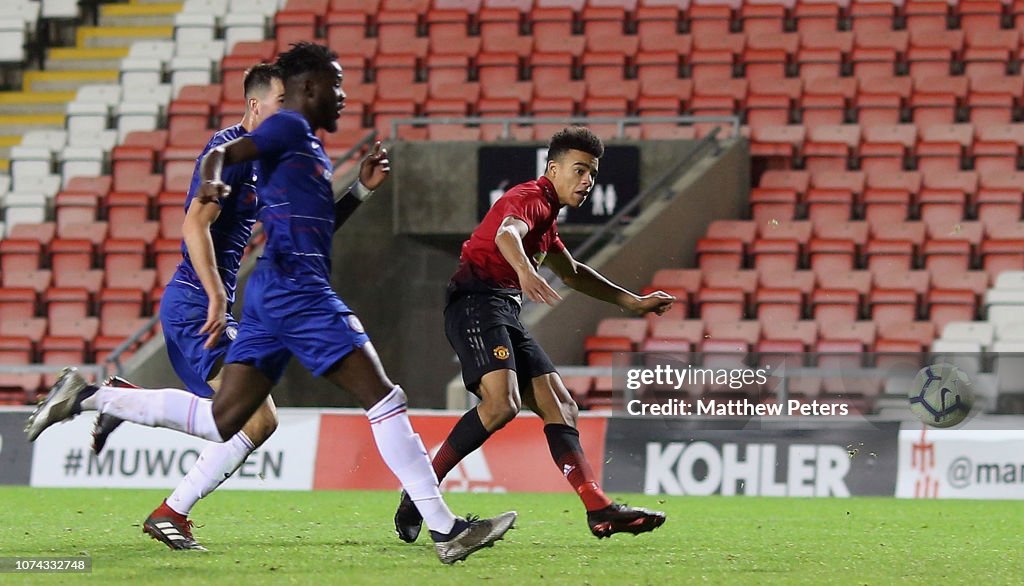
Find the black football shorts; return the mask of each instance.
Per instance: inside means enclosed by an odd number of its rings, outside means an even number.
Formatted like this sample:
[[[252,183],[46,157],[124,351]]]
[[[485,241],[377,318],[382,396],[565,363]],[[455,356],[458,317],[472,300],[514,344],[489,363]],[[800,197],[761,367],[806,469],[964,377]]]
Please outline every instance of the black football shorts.
[[[557,370],[539,344],[531,336],[519,320],[520,304],[510,297],[486,293],[465,293],[451,298],[445,310],[445,326],[446,336],[459,358],[465,387],[471,392],[476,393],[483,375],[496,370],[511,369],[516,371],[520,389],[528,388],[533,378]]]

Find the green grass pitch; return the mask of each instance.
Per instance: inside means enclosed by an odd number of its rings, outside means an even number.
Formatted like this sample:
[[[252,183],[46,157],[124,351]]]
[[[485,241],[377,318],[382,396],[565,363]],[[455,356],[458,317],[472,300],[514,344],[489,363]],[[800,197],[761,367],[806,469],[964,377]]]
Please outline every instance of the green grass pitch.
[[[97,583],[236,584],[292,583],[313,584],[515,584],[680,584],[697,582],[727,584],[844,584],[939,583],[1019,584],[1024,572],[1024,502],[962,501],[914,501],[876,498],[822,499],[621,496],[631,503],[665,509],[669,521],[655,533],[638,536],[622,535],[599,541],[588,533],[580,504],[571,494],[448,494],[448,499],[455,512],[489,514],[515,508],[520,514],[516,529],[494,547],[450,568],[437,561],[425,532],[414,546],[402,543],[392,534],[391,519],[398,494],[383,492],[221,492],[200,503],[193,512],[196,536],[211,552],[173,552],[141,533],[141,522],[167,491],[135,490],[36,489],[4,487],[0,489],[0,556],[60,556],[87,553],[93,560],[92,575],[2,574],[1,584],[91,582]]]

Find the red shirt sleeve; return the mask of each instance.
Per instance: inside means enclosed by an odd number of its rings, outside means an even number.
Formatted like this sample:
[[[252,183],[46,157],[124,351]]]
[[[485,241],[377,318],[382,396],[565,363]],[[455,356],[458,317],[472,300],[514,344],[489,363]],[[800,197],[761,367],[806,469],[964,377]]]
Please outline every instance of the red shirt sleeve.
[[[512,196],[507,195],[496,202],[495,207],[502,220],[510,216],[520,219],[528,225],[528,230],[532,230],[537,220],[547,216],[548,209],[539,193],[526,192]]]

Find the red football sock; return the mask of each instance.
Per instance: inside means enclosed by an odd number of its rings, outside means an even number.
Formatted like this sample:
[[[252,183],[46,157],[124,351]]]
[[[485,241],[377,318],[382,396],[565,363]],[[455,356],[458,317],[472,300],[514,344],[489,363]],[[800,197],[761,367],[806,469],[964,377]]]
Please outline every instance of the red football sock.
[[[482,445],[491,435],[483,425],[476,408],[466,413],[454,427],[434,457],[432,463],[435,474],[439,482],[463,459]]]
[[[546,424],[544,430],[553,460],[576,491],[587,511],[596,511],[607,507],[613,503],[602,491],[584,454],[580,443],[578,430],[563,424]]]

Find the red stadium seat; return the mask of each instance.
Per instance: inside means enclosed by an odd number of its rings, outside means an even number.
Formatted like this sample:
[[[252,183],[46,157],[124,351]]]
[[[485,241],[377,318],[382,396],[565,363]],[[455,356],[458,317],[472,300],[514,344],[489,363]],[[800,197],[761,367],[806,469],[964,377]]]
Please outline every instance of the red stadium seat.
[[[862,298],[866,300],[871,291],[872,279],[871,272],[864,270],[839,269],[831,272],[822,271],[816,274],[818,285],[820,289],[827,290],[852,290],[857,292]]]
[[[795,214],[797,199],[797,194],[793,189],[770,188],[754,188],[750,195],[750,200],[753,219],[759,224],[771,221],[793,220]]]
[[[867,32],[885,32],[893,30],[897,5],[893,3],[885,2],[853,2],[849,8],[850,14],[851,28],[858,33]]]
[[[57,322],[80,320],[93,314],[90,302],[89,292],[84,289],[60,288],[51,288],[44,295],[43,300],[46,307],[46,312],[51,331]]]
[[[693,346],[699,345],[704,340],[704,328],[703,323],[699,320],[659,320],[651,323],[650,339],[668,340],[675,341],[684,341]]]
[[[744,248],[743,241],[736,239],[721,239],[703,238],[698,240],[696,249],[698,265],[702,271],[717,270],[739,270],[743,264]]]
[[[874,273],[883,272],[905,272],[911,270],[914,256],[913,243],[905,240],[889,240],[871,239],[867,244],[865,251],[867,259],[867,268]]]
[[[525,59],[532,51],[533,41],[532,37],[520,35],[520,22],[522,15],[518,10],[505,8],[494,8],[484,7],[479,12],[477,16],[482,44],[481,48],[482,52],[507,51]]]
[[[605,318],[600,321],[597,328],[596,335],[604,337],[627,337],[636,348],[647,337],[648,323],[644,318]]]
[[[693,269],[661,269],[655,272],[651,282],[652,287],[664,289],[669,288],[681,288],[695,294],[699,289],[701,282],[701,271]]]
[[[808,218],[813,225],[832,225],[844,223],[850,220],[853,212],[854,196],[853,192],[847,189],[835,189],[813,188],[807,192],[805,199]]]
[[[90,295],[94,296],[100,291],[102,284],[104,275],[104,271],[100,269],[88,269],[86,270],[79,270],[59,271],[54,274],[53,286],[59,288],[82,288],[89,292]]]
[[[772,272],[791,272],[797,269],[800,257],[800,243],[794,240],[771,240],[759,239],[754,241],[750,251],[753,258],[753,264],[759,273]]]
[[[908,289],[874,289],[869,293],[868,304],[869,312],[872,320],[878,323],[914,321],[917,316],[917,293]]]
[[[947,27],[947,21],[949,10],[946,2],[922,0],[908,0],[904,8],[907,29],[916,33],[921,32],[937,32],[944,31]]]
[[[856,247],[854,242],[846,240],[812,238],[808,246],[808,255],[810,259],[810,268],[816,275],[820,275],[829,273],[846,272],[853,270],[856,262]]]
[[[146,243],[140,240],[118,240],[112,239],[106,241],[103,247],[104,261],[104,268],[108,273],[116,271],[121,272],[136,272],[144,269],[146,253]]]
[[[796,220],[794,221],[771,221],[758,223],[758,237],[764,240],[791,240],[797,242],[802,246],[808,242],[813,232],[813,227],[809,221],[803,220]]]
[[[418,16],[415,12],[395,11],[382,11],[376,17],[378,40],[378,56],[385,54],[411,54],[420,59],[424,58],[428,52],[429,38],[417,37]]]
[[[884,224],[891,224],[903,222],[910,216],[911,194],[905,189],[866,189],[863,199],[864,207],[864,217],[869,226],[873,227]]]
[[[973,321],[976,317],[976,306],[977,302],[974,294],[970,291],[941,289],[935,289],[929,292],[927,300],[928,319],[934,324],[936,331],[942,332],[947,324],[953,321]]]
[[[57,279],[61,279],[61,273],[88,270],[93,268],[93,246],[91,242],[86,240],[69,240],[59,239],[53,241],[50,248],[51,256],[51,265]]]
[[[819,331],[829,328],[830,324],[856,321],[859,314],[859,295],[856,291],[848,290],[834,290],[816,289],[811,295],[811,303],[812,317],[819,326]]]
[[[534,41],[534,52],[567,52],[576,57],[582,56],[585,38],[578,35],[573,35],[574,17],[573,9],[566,7],[537,7],[532,10],[529,19],[531,23]]]
[[[54,337],[48,336],[43,339],[40,354],[42,363],[57,366],[62,366],[87,363],[89,355],[87,341],[79,337]],[[56,375],[50,375],[44,378],[44,385],[55,383]]]
[[[814,33],[837,33],[840,10],[839,4],[798,1],[793,11],[793,17],[796,22],[796,29],[800,34]]]
[[[768,323],[777,322],[798,322],[802,317],[803,294],[797,289],[771,289],[763,288],[757,290],[755,294],[755,311],[757,318],[763,326]]]
[[[745,304],[743,291],[738,289],[721,289],[701,288],[697,295],[696,300],[700,313],[702,321],[707,324],[712,323],[729,323],[743,320]]]
[[[5,287],[0,289],[0,322],[12,321],[30,319],[34,317],[36,313],[36,304],[37,294],[33,289],[23,288],[9,288]]]
[[[613,366],[614,354],[628,353],[634,350],[632,341],[629,338],[619,337],[588,336],[585,340],[584,349],[586,362],[588,366]]]
[[[799,170],[769,170],[760,176],[759,187],[791,189],[796,191],[799,199],[802,199],[810,184],[810,172]]]
[[[690,7],[689,15],[691,35],[706,35],[711,36],[728,34],[733,12],[729,6],[721,5],[713,5],[695,4]]]
[[[980,253],[982,261],[982,267],[989,277],[993,283],[1000,272],[1011,270],[1017,271],[1024,270],[1024,239],[1000,237],[995,229],[992,237],[982,242]]]
[[[479,37],[470,36],[469,32],[471,21],[471,17],[468,11],[459,9],[432,9],[427,12],[426,19],[430,49],[431,53],[440,53],[457,54],[467,56],[475,55],[479,53],[481,41]]]
[[[43,249],[41,243],[36,240],[19,240],[8,238],[0,242],[0,271],[5,273],[11,271],[16,272],[33,271],[39,269]]]
[[[422,103],[428,90],[426,84],[417,82],[417,56],[410,53],[396,53],[394,54],[378,54],[374,61],[377,89],[377,95],[381,98],[389,100],[411,100]]]

